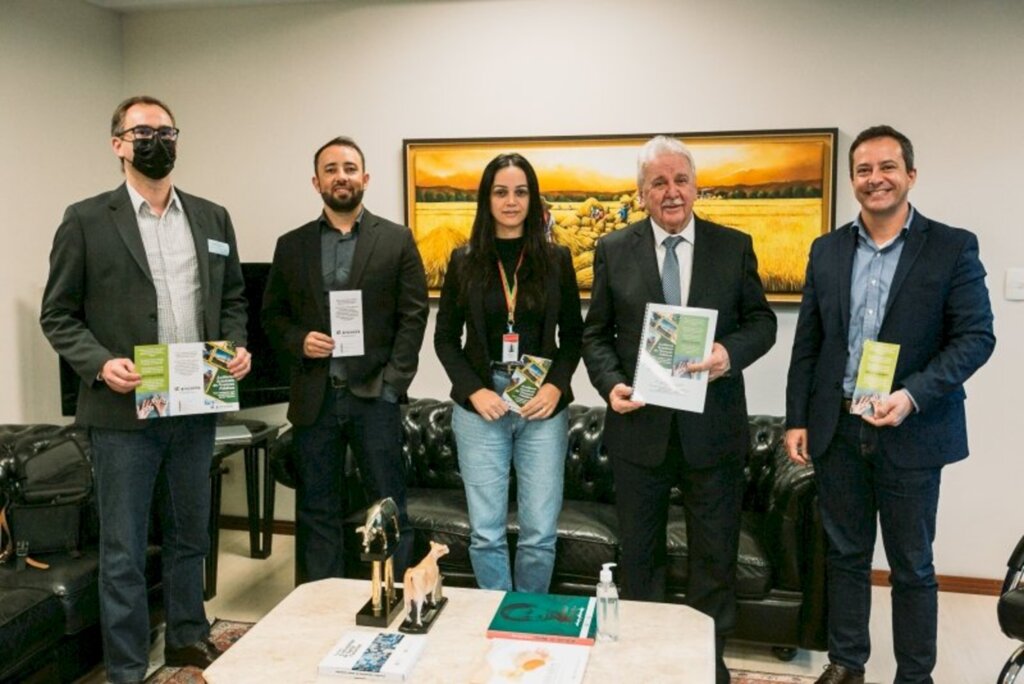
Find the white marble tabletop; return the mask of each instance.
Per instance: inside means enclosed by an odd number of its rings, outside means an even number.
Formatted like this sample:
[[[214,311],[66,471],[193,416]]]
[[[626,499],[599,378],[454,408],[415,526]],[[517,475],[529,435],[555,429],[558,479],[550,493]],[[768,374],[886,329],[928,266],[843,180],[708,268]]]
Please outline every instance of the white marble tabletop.
[[[369,582],[361,580],[328,579],[299,586],[203,673],[209,684],[280,684],[347,681],[344,677],[318,676],[317,665],[345,630],[354,629],[354,614],[367,602],[370,592]],[[683,605],[620,601],[621,632],[619,642],[598,642],[591,650],[585,682],[595,684],[618,682],[683,682],[701,684],[714,681],[713,620]],[[502,592],[446,587],[444,593],[450,600],[428,636],[428,643],[408,681],[422,684],[469,682],[475,668],[483,659],[488,644],[484,633],[503,596]],[[405,613],[387,628],[397,630]]]

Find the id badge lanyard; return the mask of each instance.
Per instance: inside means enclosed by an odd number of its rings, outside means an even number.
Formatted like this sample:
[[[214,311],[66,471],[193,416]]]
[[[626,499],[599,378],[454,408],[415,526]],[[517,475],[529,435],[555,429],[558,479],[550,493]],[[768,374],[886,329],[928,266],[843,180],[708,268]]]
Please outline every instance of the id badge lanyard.
[[[509,286],[507,275],[501,260],[498,260],[498,267],[507,309],[507,329],[502,338],[502,363],[516,363],[519,359],[519,334],[515,332],[515,312],[518,290],[518,272],[523,262],[523,252],[521,252],[514,272],[511,286]]]

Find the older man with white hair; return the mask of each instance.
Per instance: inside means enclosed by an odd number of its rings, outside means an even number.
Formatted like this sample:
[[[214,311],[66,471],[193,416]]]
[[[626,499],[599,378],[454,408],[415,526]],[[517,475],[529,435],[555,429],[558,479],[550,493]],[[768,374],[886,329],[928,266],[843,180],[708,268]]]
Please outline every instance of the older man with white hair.
[[[666,529],[670,488],[678,483],[683,494],[688,547],[687,603],[716,620],[717,683],[730,681],[722,656],[725,638],[733,630],[736,619],[735,581],[744,480],[743,467],[750,443],[742,370],[771,349],[776,337],[776,317],[766,302],[750,235],[695,217],[693,209],[698,193],[692,152],[676,139],[658,135],[643,146],[638,157],[638,190],[649,217],[601,239],[596,248],[591,306],[585,323],[583,356],[592,383],[609,404],[603,436],[613,465],[622,546],[623,596],[630,599],[661,600],[665,597]],[[687,365],[690,372],[708,371],[710,380],[702,414],[646,405],[632,398],[632,386],[647,303],[683,305],[718,310],[712,353],[700,362]]]

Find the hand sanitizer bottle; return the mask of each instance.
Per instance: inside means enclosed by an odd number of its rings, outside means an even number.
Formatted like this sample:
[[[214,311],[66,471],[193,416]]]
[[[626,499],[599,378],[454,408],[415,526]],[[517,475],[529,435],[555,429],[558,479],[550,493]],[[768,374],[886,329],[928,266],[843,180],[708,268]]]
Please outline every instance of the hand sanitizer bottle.
[[[613,582],[611,569],[616,563],[604,563],[600,572],[596,593],[597,599],[597,641],[617,641],[619,634],[619,605],[617,587]]]

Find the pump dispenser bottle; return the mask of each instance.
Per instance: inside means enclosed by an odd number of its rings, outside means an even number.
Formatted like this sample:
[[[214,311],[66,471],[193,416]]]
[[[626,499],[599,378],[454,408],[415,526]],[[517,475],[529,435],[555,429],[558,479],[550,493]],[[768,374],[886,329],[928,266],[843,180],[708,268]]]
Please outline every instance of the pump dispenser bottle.
[[[613,582],[611,568],[617,565],[614,563],[604,563],[600,573],[596,591],[597,605],[597,641],[617,641],[619,636],[619,603],[617,587]]]

